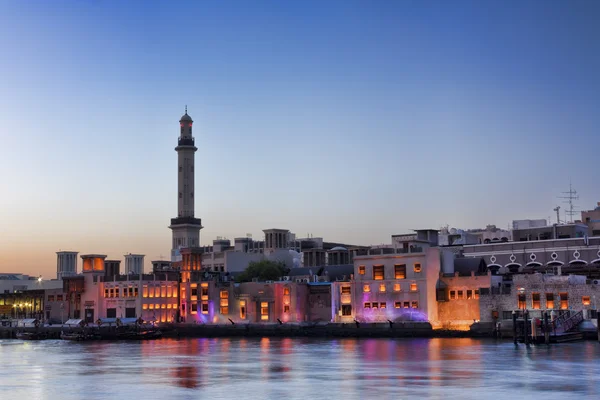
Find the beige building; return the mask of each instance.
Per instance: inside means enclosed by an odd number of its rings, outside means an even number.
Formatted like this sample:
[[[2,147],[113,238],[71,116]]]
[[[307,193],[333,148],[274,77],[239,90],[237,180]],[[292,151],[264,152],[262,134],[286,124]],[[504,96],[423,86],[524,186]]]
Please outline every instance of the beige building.
[[[581,214],[582,222],[588,226],[590,235],[593,236],[600,236],[600,203],[598,201],[597,206],[594,210],[582,211]]]

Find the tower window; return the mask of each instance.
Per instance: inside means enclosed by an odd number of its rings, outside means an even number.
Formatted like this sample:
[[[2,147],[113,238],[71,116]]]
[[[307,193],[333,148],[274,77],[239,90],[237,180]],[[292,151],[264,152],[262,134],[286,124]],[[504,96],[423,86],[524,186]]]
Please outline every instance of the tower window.
[[[179,197],[181,200],[182,196],[182,194],[180,191],[179,193]]]
[[[192,191],[190,194],[191,198],[195,197],[194,196],[194,194]]]
[[[182,172],[182,166],[179,166],[179,172]]]

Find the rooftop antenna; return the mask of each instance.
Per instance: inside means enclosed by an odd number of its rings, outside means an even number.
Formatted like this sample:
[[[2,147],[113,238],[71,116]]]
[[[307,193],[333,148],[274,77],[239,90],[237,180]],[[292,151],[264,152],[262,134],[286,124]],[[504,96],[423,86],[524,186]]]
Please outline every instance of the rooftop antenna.
[[[556,223],[557,225],[560,224],[560,213],[559,215],[560,206],[558,206],[553,209],[553,211],[557,212],[556,213],[557,221]]]
[[[558,198],[564,199],[563,203],[565,203],[569,205],[568,209],[564,211],[567,217],[568,215],[569,222],[573,223],[573,217],[576,213],[575,207],[573,203],[574,200],[578,200],[579,196],[577,195],[577,191],[572,188],[572,185],[570,181],[569,190],[570,191],[562,192],[565,196],[558,196]],[[565,216],[565,220],[567,219]]]

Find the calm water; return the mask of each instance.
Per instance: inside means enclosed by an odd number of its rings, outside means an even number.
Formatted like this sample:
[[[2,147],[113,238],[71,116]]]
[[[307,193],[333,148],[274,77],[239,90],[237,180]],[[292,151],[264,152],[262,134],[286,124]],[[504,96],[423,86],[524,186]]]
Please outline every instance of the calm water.
[[[530,399],[600,398],[600,343],[586,342],[525,348],[522,344],[515,348],[513,343],[466,339],[408,339],[330,340],[266,339],[167,339],[143,342],[100,342],[76,343],[61,341],[28,342],[0,340],[0,359],[2,366],[0,377],[0,399],[209,399],[228,398],[251,399],[385,399],[391,398]]]

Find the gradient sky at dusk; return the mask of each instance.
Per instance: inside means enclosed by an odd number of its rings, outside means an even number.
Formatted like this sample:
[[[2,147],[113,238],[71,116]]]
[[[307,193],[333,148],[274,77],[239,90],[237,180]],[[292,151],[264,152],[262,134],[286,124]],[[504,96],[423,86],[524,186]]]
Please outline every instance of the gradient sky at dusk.
[[[283,2],[0,1],[0,271],[54,276],[58,249],[107,254],[117,259],[127,252],[145,253],[147,262],[170,254],[169,218],[176,216],[176,146],[179,119],[186,103],[196,126],[196,214],[203,219],[202,244],[208,244],[217,236],[236,237],[251,233],[260,240],[263,228],[286,228],[302,236],[308,233],[335,241],[365,244],[389,243],[390,235],[417,228],[506,226],[513,219],[549,217],[560,200],[555,197],[572,182],[581,195],[579,207],[589,210],[600,198],[600,169],[597,164],[600,141],[600,1],[348,1]]]

